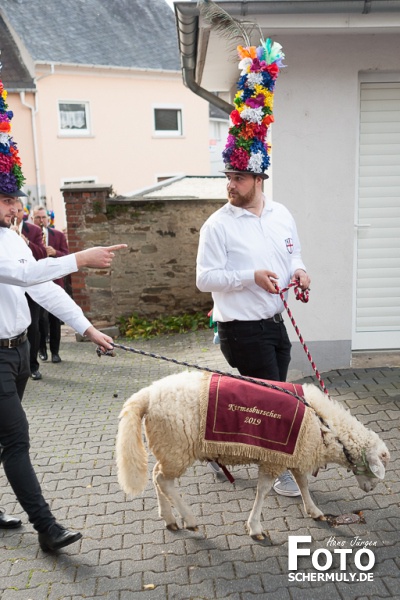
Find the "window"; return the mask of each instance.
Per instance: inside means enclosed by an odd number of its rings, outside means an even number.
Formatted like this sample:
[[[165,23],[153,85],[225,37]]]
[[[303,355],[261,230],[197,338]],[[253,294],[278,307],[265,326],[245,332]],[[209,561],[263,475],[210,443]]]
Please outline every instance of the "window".
[[[89,111],[89,102],[67,101],[59,101],[59,126],[61,135],[70,136],[77,136],[88,135],[90,134]]]
[[[168,137],[173,136],[183,136],[182,127],[182,112],[180,108],[158,107],[154,109],[154,130],[156,135]]]

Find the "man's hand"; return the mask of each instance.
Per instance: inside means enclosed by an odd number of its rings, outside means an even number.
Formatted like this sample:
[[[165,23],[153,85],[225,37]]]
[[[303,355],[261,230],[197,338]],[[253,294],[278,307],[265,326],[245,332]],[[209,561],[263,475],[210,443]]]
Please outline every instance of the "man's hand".
[[[274,284],[277,284],[279,278],[277,274],[273,272],[266,270],[257,270],[254,274],[254,279],[256,284],[263,289],[273,294],[277,294],[278,293],[276,289]]]
[[[105,351],[113,349],[113,347],[111,344],[114,340],[109,336],[96,329],[94,326],[90,326],[85,332],[84,335],[90,339],[90,341],[97,345],[105,352]]]
[[[75,253],[78,270],[83,267],[98,268],[109,268],[115,255],[114,251],[127,248],[127,244],[119,244],[114,246],[102,247],[95,247]]]
[[[305,271],[301,269],[297,269],[294,274],[292,280],[292,281],[297,282],[298,282],[301,289],[304,290],[310,289],[309,288],[311,281],[310,277],[308,275]]]
[[[56,257],[56,250],[51,246],[45,246],[45,247],[47,254],[48,257]]]

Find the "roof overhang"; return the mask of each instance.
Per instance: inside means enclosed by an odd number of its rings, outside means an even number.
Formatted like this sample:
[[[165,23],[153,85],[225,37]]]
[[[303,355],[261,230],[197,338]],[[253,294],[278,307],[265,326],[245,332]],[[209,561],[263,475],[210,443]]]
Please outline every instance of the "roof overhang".
[[[256,22],[261,29],[265,38],[271,37],[279,41],[279,35],[306,34],[335,34],[400,33],[400,0],[219,0],[218,4],[233,17]],[[192,91],[228,113],[232,110],[231,99],[235,83],[238,77],[237,61],[234,43],[229,48],[229,42],[211,29],[201,16],[196,2],[178,2],[174,4],[177,26],[183,81]],[[259,45],[259,32],[255,29],[253,43]]]

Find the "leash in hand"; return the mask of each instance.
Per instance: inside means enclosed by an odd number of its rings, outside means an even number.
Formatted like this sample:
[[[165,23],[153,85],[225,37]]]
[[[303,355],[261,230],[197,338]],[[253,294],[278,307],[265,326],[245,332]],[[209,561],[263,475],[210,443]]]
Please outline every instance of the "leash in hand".
[[[309,350],[301,334],[290,309],[284,296],[284,293],[294,286],[294,293],[295,291],[296,300],[300,300],[306,304],[309,300],[309,289],[302,290],[299,285],[298,280],[290,283],[288,287],[280,289],[278,285],[274,284],[275,288],[279,294],[289,317],[296,332],[312,367],[315,373],[321,387],[325,394],[329,396],[329,392],[326,387],[322,378],[313,360]]]

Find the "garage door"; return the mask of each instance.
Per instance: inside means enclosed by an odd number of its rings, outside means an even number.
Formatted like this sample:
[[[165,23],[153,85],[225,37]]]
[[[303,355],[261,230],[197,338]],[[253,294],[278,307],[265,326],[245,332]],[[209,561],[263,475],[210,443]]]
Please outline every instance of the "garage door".
[[[361,90],[359,156],[359,165],[358,208],[356,218],[356,259],[355,312],[353,322],[353,349],[387,349],[400,348],[400,83],[361,83]]]

